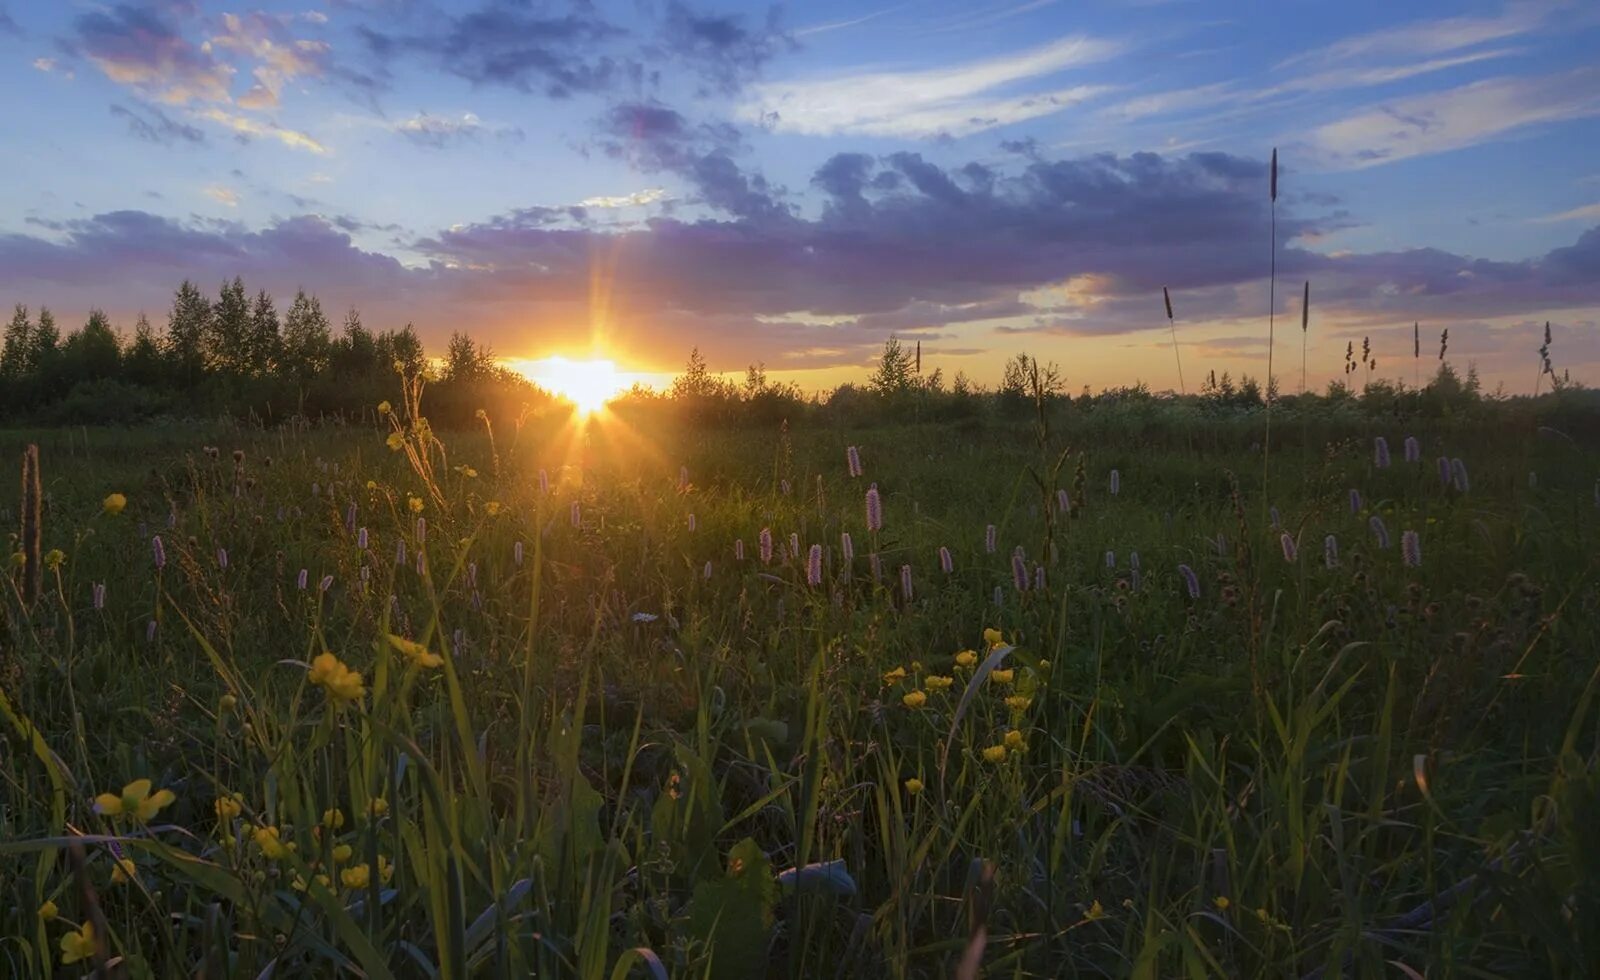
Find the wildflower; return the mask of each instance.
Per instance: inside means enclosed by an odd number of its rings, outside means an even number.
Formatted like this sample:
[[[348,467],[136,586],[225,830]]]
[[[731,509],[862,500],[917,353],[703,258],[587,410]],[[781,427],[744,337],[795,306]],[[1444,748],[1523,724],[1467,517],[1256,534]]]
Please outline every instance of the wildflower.
[[[368,887],[370,880],[370,871],[368,865],[364,863],[340,870],[340,881],[346,888],[359,889]]]
[[[1280,541],[1284,560],[1289,563],[1293,563],[1297,561],[1297,544],[1295,538],[1285,531],[1281,536]]]
[[[350,860],[353,855],[353,848],[348,844],[337,844],[332,851],[332,858],[335,863],[344,863]]]
[[[1421,457],[1421,450],[1420,443],[1415,436],[1407,436],[1404,441],[1404,460],[1407,462],[1419,462]]]
[[[990,628],[986,628],[983,632],[983,639],[986,646],[990,649],[1003,645],[1004,642],[1002,634],[998,629]]]
[[[924,686],[931,691],[937,691],[949,689],[954,684],[954,680],[951,676],[937,675],[930,675],[924,681]]]
[[[162,789],[153,793],[151,779],[138,779],[124,786],[120,794],[103,793],[95,798],[94,809],[99,814],[113,817],[128,816],[142,822],[152,819],[160,810],[174,802],[176,796],[170,789]]]
[[[105,497],[103,501],[103,509],[105,513],[114,516],[120,514],[125,508],[128,500],[124,494],[114,492]]]
[[[885,684],[893,684],[905,679],[907,677],[907,673],[904,667],[898,666],[883,674],[883,680]]]
[[[874,532],[881,531],[883,524],[881,498],[876,484],[872,484],[866,494],[866,515],[868,530]]]
[[[279,860],[287,856],[295,848],[292,843],[285,844],[281,841],[279,828],[275,826],[263,826],[255,829],[252,833],[252,841],[261,852],[263,856],[269,860]]]
[[[242,794],[234,793],[232,794],[218,796],[214,802],[214,810],[219,820],[228,822],[242,814]]]
[[[392,411],[392,407],[389,401],[385,400],[378,404],[377,409],[380,415],[389,415]]]
[[[1021,695],[1014,695],[1006,697],[1005,702],[1006,706],[1011,710],[1015,712],[1022,712],[1027,710],[1031,704],[1031,698]]]
[[[111,884],[122,884],[136,877],[137,869],[132,859],[127,857],[117,857],[114,862],[111,879]]]
[[[841,558],[847,564],[853,562],[854,558],[853,542],[849,532],[841,532]]]
[[[923,707],[927,700],[927,695],[922,691],[911,691],[902,696],[902,702],[907,708],[916,709]]]
[[[959,652],[955,656],[954,661],[957,666],[965,668],[972,668],[976,663],[978,658],[974,650],[964,650]]]
[[[104,583],[94,583],[92,587],[92,603],[94,611],[100,611],[104,609],[106,594],[106,587]]]
[[[1348,492],[1350,513],[1355,514],[1359,514],[1362,508],[1362,499],[1360,491],[1352,487]]]
[[[1085,913],[1085,917],[1087,921],[1098,921],[1105,918],[1106,914],[1100,901],[1095,899]]]
[[[1339,563],[1339,555],[1337,538],[1332,534],[1325,536],[1324,545],[1324,549],[1325,567],[1331,569],[1337,567]]]
[[[377,856],[377,865],[380,881],[386,884],[391,880],[394,872],[394,867],[384,855]]]
[[[1042,591],[1046,588],[1046,572],[1043,564],[1039,564],[1034,567],[1033,587],[1035,590]]]
[[[916,795],[921,793],[924,788],[924,783],[918,778],[913,777],[904,780],[904,788],[909,795]]]
[[[945,574],[948,575],[953,573],[953,559],[949,548],[945,546],[939,547],[939,559],[941,571]]]
[[[1066,515],[1070,514],[1071,504],[1070,496],[1067,490],[1063,488],[1058,488],[1056,497],[1057,507],[1057,512],[1062,515]]]
[[[734,554],[736,561],[743,561],[745,550],[742,539],[736,539],[734,546]]]
[[[1003,743],[1009,751],[1020,751],[1024,749],[1026,744],[1025,736],[1019,731],[1014,729],[1006,732],[1004,736]]]
[[[1105,551],[1104,556],[1105,565],[1107,569],[1116,569],[1116,559],[1114,551],[1109,549]]]
[[[422,644],[412,640],[389,633],[388,639],[392,647],[406,657],[410,663],[420,668],[436,668],[442,665],[443,661],[441,656],[431,652]]]
[[[96,947],[93,923],[86,920],[77,930],[69,932],[62,936],[59,942],[62,964],[67,965],[87,959],[94,955]]]
[[[334,579],[332,575],[326,575],[319,581],[319,591],[324,593],[332,586]]]
[[[1227,911],[1231,905],[1231,901],[1225,896],[1218,895],[1213,900],[1213,905],[1220,911]]]
[[[341,703],[359,700],[365,691],[361,675],[344,664],[331,652],[324,652],[315,658],[308,673],[309,682],[323,687],[330,701]]]
[[[992,554],[996,552],[997,548],[997,529],[995,525],[990,524],[986,526],[985,537],[985,547],[986,553]]]
[[[1003,590],[1001,586],[997,585],[993,587],[992,596],[992,604],[998,608],[1003,605]]]
[[[763,528],[758,535],[758,550],[760,558],[763,564],[770,564],[773,557],[773,537],[770,528]]]
[[[1120,490],[1120,472],[1116,469],[1110,470],[1109,489],[1110,494],[1114,496],[1119,494]]]
[[[1464,462],[1459,458],[1453,458],[1450,462],[1452,484],[1457,491],[1464,494],[1470,490],[1470,483]]]
[[[155,567],[159,570],[163,568],[166,562],[166,556],[163,543],[159,535],[152,538],[152,554]]]
[[[341,810],[335,807],[325,810],[322,815],[321,822],[321,826],[331,829],[337,830],[343,827],[345,822],[345,817]]]
[[[912,570],[910,564],[903,564],[900,569],[900,579],[902,595],[906,602],[910,602],[913,598],[913,591]]]
[[[399,451],[405,446],[405,437],[400,431],[390,432],[386,439],[386,445],[392,451]]]
[[[800,545],[798,533],[792,532],[790,536],[789,543],[790,547],[789,552],[789,557],[798,558],[800,551]]]
[[[513,556],[515,565],[519,567],[523,564],[524,548],[522,541],[516,541],[513,547]]]
[[[859,478],[863,473],[862,465],[860,459],[858,448],[852,445],[847,447],[847,462],[849,474],[853,478]]]
[[[809,550],[807,564],[807,583],[813,587],[820,586],[822,579],[822,546],[813,544]]]
[[[986,747],[982,750],[982,756],[985,761],[993,763],[998,763],[1005,760],[1007,753],[1007,747],[1003,744],[997,744],[992,746]]]
[[[486,514],[491,517],[499,516],[502,506],[500,502],[492,500],[485,503],[484,508]]]
[[[1450,461],[1448,457],[1441,456],[1437,458],[1436,462],[1438,475],[1441,486],[1446,489],[1450,487],[1452,475]]]
[[[465,465],[461,465],[456,468],[460,474],[467,478],[475,478],[479,475],[475,468]]]
[[[1200,587],[1198,578],[1192,569],[1186,564],[1179,564],[1178,570],[1186,588],[1189,598],[1196,600],[1200,597]]]
[[[1421,562],[1420,539],[1418,533],[1413,530],[1407,530],[1402,533],[1401,549],[1404,564],[1409,567],[1420,567]]]
[[[1391,461],[1389,448],[1385,438],[1381,435],[1374,438],[1374,460],[1376,468],[1389,468]]]
[[[408,496],[408,509],[415,514],[420,514],[424,508],[424,502],[421,498],[414,496]]]
[[[1029,586],[1025,560],[1020,554],[1013,554],[1011,562],[1014,588],[1019,592],[1024,592],[1028,590]]]
[[[1278,531],[1281,527],[1281,516],[1279,510],[1276,506],[1269,507],[1269,514],[1270,528]],[[1223,549],[1219,544],[1219,554]],[[1222,539],[1219,534],[1219,541]]]
[[[304,568],[299,570],[297,577],[297,586],[299,590],[303,591],[307,588],[308,580],[308,570]]]
[[[387,814],[389,809],[387,801],[382,797],[374,797],[369,803],[368,810],[369,816],[375,819],[381,818]]]
[[[997,669],[990,672],[989,676],[990,682],[1000,685],[1007,685],[1013,682],[1014,676],[1014,669]]]
[[[690,533],[695,533],[697,529],[697,522],[695,513],[689,513],[687,520],[687,528]]]
[[[703,569],[703,575],[704,579],[709,581],[711,579],[713,571],[713,563],[709,560],[705,562]]]
[[[1390,545],[1390,536],[1385,524],[1380,515],[1374,513],[1369,519],[1369,526],[1375,536],[1377,545],[1381,549],[1387,549]]]
[[[152,619],[147,622],[146,635],[146,643],[153,643],[156,637],[158,629],[158,624],[156,620]]]
[[[59,912],[57,905],[52,900],[47,900],[37,909],[37,914],[40,919],[47,922],[55,920],[58,916]]]

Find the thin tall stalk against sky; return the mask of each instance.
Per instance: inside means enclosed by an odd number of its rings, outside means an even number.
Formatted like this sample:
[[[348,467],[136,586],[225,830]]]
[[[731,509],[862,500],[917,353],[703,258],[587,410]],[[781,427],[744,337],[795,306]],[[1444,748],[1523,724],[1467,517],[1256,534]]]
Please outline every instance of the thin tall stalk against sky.
[[[1180,386],[1180,394],[1186,394],[1186,386],[1184,382],[1181,358],[1181,353],[1176,335],[1174,315],[1170,294],[1167,286],[1163,286],[1163,295],[1166,314],[1169,324]]]
[[[1263,446],[1263,491],[1262,506],[1266,507],[1269,493],[1271,420],[1274,400],[1273,361],[1275,334],[1276,229],[1276,202],[1278,195],[1278,155],[1275,147],[1271,156],[1269,181],[1270,211],[1269,309],[1269,335],[1267,373],[1265,384],[1265,414]]]

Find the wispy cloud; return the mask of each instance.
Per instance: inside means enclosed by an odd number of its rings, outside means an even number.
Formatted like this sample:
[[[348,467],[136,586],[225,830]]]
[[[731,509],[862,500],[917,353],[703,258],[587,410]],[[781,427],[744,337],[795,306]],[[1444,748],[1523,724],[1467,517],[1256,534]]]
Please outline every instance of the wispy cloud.
[[[486,125],[476,114],[468,112],[455,117],[440,116],[424,112],[394,123],[390,128],[417,145],[440,149],[457,142],[472,141],[484,136],[502,139],[520,140],[525,135],[520,128]]]
[[[792,30],[793,36],[797,38],[814,36],[860,25],[906,8],[911,3],[907,2],[877,10],[861,16],[816,24]]]
[[[958,136],[1057,112],[1107,91],[1104,87],[1085,84],[1042,93],[1001,95],[1003,89],[1109,59],[1122,50],[1118,43],[1077,35],[1014,54],[942,68],[894,72],[866,72],[830,78],[758,85],[737,112],[743,120],[764,123],[777,130],[814,135],[852,134],[903,137]]]
[[[1454,150],[1497,139],[1540,125],[1600,114],[1600,69],[1585,68],[1559,74],[1529,78],[1501,77],[1446,90],[1401,98],[1364,108],[1351,115],[1313,129],[1307,141],[1310,150],[1327,168],[1356,169]]]
[[[203,193],[207,197],[230,208],[236,208],[239,202],[239,196],[237,192],[225,186],[214,184],[204,188]]]
[[[210,40],[208,48],[232,52],[255,61],[252,72],[255,82],[237,101],[245,109],[269,108],[278,105],[280,94],[286,82],[296,77],[320,75],[325,71],[331,49],[325,41],[292,37],[287,29],[291,19],[258,12],[244,14],[224,13],[221,19],[221,32]]]
[[[579,206],[584,208],[609,209],[643,206],[667,200],[668,194],[664,188],[649,188],[621,196],[597,196],[587,198],[579,202]]]
[[[232,113],[216,107],[209,107],[193,114],[195,118],[211,122],[229,129],[241,138],[266,138],[275,140],[290,148],[321,155],[329,153],[327,147],[308,134],[272,122]]]
[[[192,102],[226,102],[234,68],[218,60],[208,48],[193,44],[157,11],[126,3],[83,15],[75,21],[73,37],[63,44],[68,53],[80,55],[100,69],[110,80],[158,101],[180,105]]]
[[[1600,203],[1595,203],[1552,214],[1536,217],[1528,220],[1537,223],[1555,223],[1571,221],[1600,221]]]
[[[1278,69],[1305,66],[1344,65],[1363,62],[1397,60],[1403,62],[1420,57],[1435,56],[1522,36],[1543,27],[1553,13],[1572,4],[1563,0],[1522,0],[1508,4],[1499,15],[1487,17],[1465,16],[1417,21],[1347,38],[1294,55],[1279,62]]]

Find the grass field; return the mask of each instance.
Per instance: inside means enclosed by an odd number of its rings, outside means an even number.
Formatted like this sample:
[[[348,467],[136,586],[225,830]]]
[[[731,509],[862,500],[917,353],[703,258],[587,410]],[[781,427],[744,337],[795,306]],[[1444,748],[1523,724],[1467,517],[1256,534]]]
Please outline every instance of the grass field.
[[[1600,975],[1600,804],[1594,688],[1600,661],[1600,459],[1559,433],[1516,427],[1275,418],[1266,460],[1259,415],[1184,429],[1075,418],[853,429],[699,431],[672,425],[514,418],[435,438],[398,404],[383,426],[262,432],[235,427],[0,433],[5,460],[38,443],[42,478],[41,597],[29,607],[16,561],[4,588],[0,781],[0,975],[122,971],[131,976],[1211,977]],[[882,529],[868,528],[869,485],[880,494]]]

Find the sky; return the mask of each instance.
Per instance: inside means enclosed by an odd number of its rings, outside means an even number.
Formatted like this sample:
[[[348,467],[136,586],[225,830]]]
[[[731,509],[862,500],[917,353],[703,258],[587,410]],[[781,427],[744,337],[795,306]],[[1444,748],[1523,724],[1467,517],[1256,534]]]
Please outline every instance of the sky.
[[[741,372],[752,362],[811,391],[862,378],[889,335],[922,347],[923,367],[991,386],[1018,351],[1059,364],[1072,390],[1137,383],[1192,391],[1210,370],[1265,376],[1270,311],[1276,311],[1275,372],[1284,391],[1299,389],[1302,338],[1312,387],[1342,376],[1346,345],[1369,337],[1380,376],[1411,380],[1436,368],[1439,331],[1450,328],[1449,361],[1513,392],[1533,388],[1545,320],[1552,323],[1551,361],[1580,381],[1600,380],[1600,5],[1581,0],[1204,2],[1200,0],[830,0],[774,5],[718,0],[0,0],[0,304],[48,305],[70,327],[101,307],[126,331],[142,310],[159,326],[184,278],[211,290],[236,275],[287,303],[297,288],[316,293],[337,322],[351,306],[375,329],[413,323],[432,350],[462,329],[508,360],[605,357],[650,382],[670,377],[697,345],[715,371]],[[1268,158],[1280,155],[1278,199],[1270,201]],[[1308,333],[1299,336],[1304,282],[1311,287]],[[1170,288],[1176,323],[1166,321],[1162,287]],[[1268,285],[1275,222],[1277,288]]]

